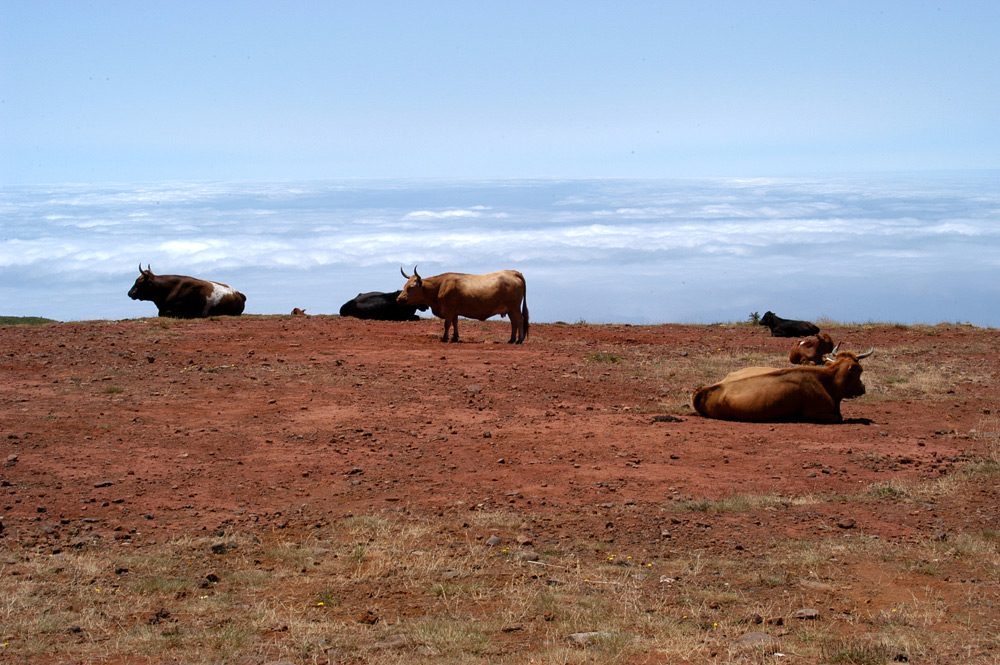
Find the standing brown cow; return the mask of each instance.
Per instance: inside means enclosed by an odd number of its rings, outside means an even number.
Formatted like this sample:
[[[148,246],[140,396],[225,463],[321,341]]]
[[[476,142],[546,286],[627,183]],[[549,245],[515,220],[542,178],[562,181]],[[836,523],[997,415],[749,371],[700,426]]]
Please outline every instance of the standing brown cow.
[[[719,383],[698,388],[692,397],[692,405],[701,416],[726,420],[753,422],[794,422],[839,423],[843,420],[839,406],[843,399],[865,395],[865,388],[861,380],[862,368],[858,361],[872,354],[873,349],[861,354],[841,351],[836,358],[828,357],[824,367],[800,367],[780,369],[750,368],[732,373]]]
[[[415,266],[413,275],[409,277],[401,267],[400,272],[408,280],[397,298],[399,304],[416,306],[425,305],[430,307],[433,314],[444,320],[444,333],[440,341],[449,342],[449,328],[453,329],[450,342],[457,342],[459,337],[457,321],[459,316],[480,320],[484,320],[494,315],[509,316],[512,330],[509,343],[521,344],[528,333],[529,317],[526,302],[526,283],[522,274],[514,270],[506,270],[485,274],[445,273],[425,278],[420,277]]]

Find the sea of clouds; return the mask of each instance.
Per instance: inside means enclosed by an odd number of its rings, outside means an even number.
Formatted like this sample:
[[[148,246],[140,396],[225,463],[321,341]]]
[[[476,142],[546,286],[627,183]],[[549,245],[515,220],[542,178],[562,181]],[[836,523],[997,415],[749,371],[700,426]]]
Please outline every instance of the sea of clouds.
[[[117,319],[156,315],[153,303],[131,301],[126,294],[143,263],[158,273],[186,274],[228,283],[247,294],[247,313],[284,314],[299,306],[312,314],[336,314],[341,304],[364,290],[393,291],[405,283],[399,268],[428,275],[446,271],[485,272],[512,267],[525,273],[532,321],[660,323],[736,321],[767,310],[792,318],[912,323],[967,322],[982,326],[1000,326],[1000,173],[966,173],[826,178],[589,180],[216,182],[115,185],[8,186],[0,188],[0,315],[43,316],[60,320]]]

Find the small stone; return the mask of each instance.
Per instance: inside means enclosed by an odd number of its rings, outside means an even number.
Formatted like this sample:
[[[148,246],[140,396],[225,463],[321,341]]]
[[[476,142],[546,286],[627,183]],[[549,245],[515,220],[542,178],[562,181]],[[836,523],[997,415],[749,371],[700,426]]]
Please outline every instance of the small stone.
[[[519,549],[514,552],[513,557],[514,561],[537,561],[539,557],[538,553],[532,550],[524,549]]]
[[[818,610],[811,608],[804,608],[797,611],[794,616],[798,619],[805,620],[814,620],[820,617],[820,613]]]
[[[485,543],[488,546],[495,546],[501,543],[501,539],[498,536],[494,535],[487,539]]]
[[[369,625],[375,625],[380,621],[380,617],[370,610],[367,610],[357,618],[357,622],[362,624]]]
[[[388,636],[385,640],[375,643],[374,647],[377,649],[400,649],[411,645],[412,643],[411,639],[407,636],[402,634],[396,634]]]
[[[856,521],[852,518],[841,518],[837,523],[837,527],[844,529],[851,529],[856,525]]]
[[[590,632],[582,632],[570,634],[566,636],[567,641],[576,646],[585,647],[595,644],[613,637],[612,633],[596,631]]]
[[[770,648],[772,652],[777,646],[777,640],[769,634],[761,632],[749,632],[738,638],[731,643],[735,646],[765,649]]]
[[[802,587],[813,590],[832,592],[836,588],[832,585],[812,580],[802,580],[800,583]]]

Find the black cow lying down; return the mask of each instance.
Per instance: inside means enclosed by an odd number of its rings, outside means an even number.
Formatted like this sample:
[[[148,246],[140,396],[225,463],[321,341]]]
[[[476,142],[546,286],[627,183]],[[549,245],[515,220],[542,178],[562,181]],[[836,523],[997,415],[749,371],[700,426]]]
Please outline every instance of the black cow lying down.
[[[244,310],[246,295],[225,284],[179,275],[154,275],[149,267],[145,271],[139,264],[140,275],[128,293],[129,297],[134,300],[152,301],[158,307],[158,315],[162,317],[185,318],[198,318],[221,315],[240,315]]]
[[[416,310],[427,311],[427,305],[418,306],[399,304],[396,299],[402,291],[398,290],[390,293],[376,292],[360,293],[354,298],[342,305],[339,312],[341,316],[350,316],[361,319],[393,321],[415,321],[420,319],[415,315]]]
[[[769,327],[771,331],[771,336],[778,337],[801,337],[812,336],[818,334],[820,330],[818,326],[806,321],[790,320],[781,318],[768,311],[760,320],[760,324]]]

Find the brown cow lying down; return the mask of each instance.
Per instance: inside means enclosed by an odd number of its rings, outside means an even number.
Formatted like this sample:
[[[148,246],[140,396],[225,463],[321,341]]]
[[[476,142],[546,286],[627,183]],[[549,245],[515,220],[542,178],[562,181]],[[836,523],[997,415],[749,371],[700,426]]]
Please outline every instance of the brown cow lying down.
[[[842,399],[865,395],[865,388],[861,380],[862,368],[858,361],[872,354],[873,349],[861,354],[841,352],[834,358],[828,356],[824,367],[764,368],[749,368],[731,373],[722,381],[712,385],[699,387],[693,395],[692,406],[702,416],[726,420],[753,422],[794,422],[839,423],[843,420],[840,409]]]
[[[818,365],[823,364],[824,355],[832,352],[836,354],[834,350],[834,344],[830,336],[826,333],[820,333],[815,336],[805,339],[793,345],[789,353],[789,362],[793,364],[810,365]]]
[[[415,265],[413,276],[408,275],[400,268],[402,275],[408,280],[396,299],[399,304],[417,306],[425,305],[430,307],[434,315],[444,320],[444,333],[440,341],[449,342],[448,332],[452,329],[451,342],[458,342],[458,316],[483,320],[495,315],[509,316],[512,330],[509,343],[521,344],[528,333],[529,321],[526,299],[526,283],[522,274],[514,270],[505,270],[484,274],[446,273],[424,278],[417,273]]]

